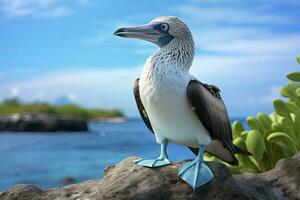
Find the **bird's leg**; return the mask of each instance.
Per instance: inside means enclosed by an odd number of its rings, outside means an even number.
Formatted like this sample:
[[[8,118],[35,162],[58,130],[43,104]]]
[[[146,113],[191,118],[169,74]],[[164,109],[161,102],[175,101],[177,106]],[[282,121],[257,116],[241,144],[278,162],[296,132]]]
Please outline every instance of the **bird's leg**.
[[[155,168],[153,167],[158,167],[166,165],[171,164],[171,163],[168,158],[167,152],[166,151],[168,142],[167,139],[166,139],[162,141],[161,145],[161,149],[160,156],[156,159],[141,159],[134,161],[135,164],[148,167]]]
[[[194,190],[210,181],[214,178],[214,176],[212,172],[207,165],[203,162],[204,150],[205,146],[204,145],[200,145],[199,152],[196,158],[192,161],[186,163],[181,166],[179,170],[178,176],[183,180],[189,184]]]

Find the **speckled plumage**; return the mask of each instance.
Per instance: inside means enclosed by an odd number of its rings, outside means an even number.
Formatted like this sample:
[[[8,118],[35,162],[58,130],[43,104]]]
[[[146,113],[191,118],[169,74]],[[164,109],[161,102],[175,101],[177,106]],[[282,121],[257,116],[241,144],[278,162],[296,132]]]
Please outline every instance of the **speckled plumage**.
[[[194,79],[189,73],[190,68],[194,57],[194,44],[191,32],[185,24],[175,17],[159,17],[151,22],[167,22],[170,26],[170,34],[174,36],[174,39],[169,43],[162,47],[158,51],[148,58],[145,64],[141,75],[139,88],[142,102],[145,108],[156,136],[157,142],[161,143],[162,140],[167,139],[168,141],[192,147],[197,147],[201,144],[209,144],[211,140],[207,131],[203,126],[191,108],[186,95],[186,89],[190,81]]]

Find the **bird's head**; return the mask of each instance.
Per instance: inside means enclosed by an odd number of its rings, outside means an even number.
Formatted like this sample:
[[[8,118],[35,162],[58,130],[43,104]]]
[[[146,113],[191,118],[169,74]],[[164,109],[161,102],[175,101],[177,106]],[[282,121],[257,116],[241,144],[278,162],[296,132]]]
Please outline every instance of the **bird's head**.
[[[135,38],[144,40],[149,41],[156,44],[161,48],[168,46],[172,44],[184,44],[188,43],[190,45],[194,48],[194,44],[191,32],[185,23],[179,19],[175,17],[171,16],[161,16],[153,20],[148,24],[140,26],[134,27],[125,28],[121,28],[114,32],[114,36],[115,35],[122,37],[131,38]]]

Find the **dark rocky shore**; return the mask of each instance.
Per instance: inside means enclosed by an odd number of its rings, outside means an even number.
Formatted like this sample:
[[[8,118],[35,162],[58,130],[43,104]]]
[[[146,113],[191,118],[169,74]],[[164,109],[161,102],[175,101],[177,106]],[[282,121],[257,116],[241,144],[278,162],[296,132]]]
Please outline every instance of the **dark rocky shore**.
[[[68,116],[61,116],[45,114],[14,114],[12,115],[0,116],[0,132],[6,131],[13,132],[54,132],[58,131],[71,132],[84,131],[88,131],[88,125],[86,120],[79,118]]]
[[[134,157],[128,158],[116,165],[107,167],[105,171],[104,179],[92,180],[60,188],[56,188],[43,190],[31,185],[18,185],[8,191],[0,193],[0,200],[48,200],[69,199],[73,200],[77,199],[98,200],[122,199],[139,200],[193,200],[197,199],[206,200],[267,200],[300,199],[300,152],[292,158],[280,160],[274,169],[268,172],[260,174],[248,174],[232,175],[226,166],[218,162],[207,162],[215,174],[215,179],[209,183],[194,191],[184,182],[178,178],[177,174],[180,163],[175,163],[171,165],[154,169],[134,165],[133,161],[138,158]]]

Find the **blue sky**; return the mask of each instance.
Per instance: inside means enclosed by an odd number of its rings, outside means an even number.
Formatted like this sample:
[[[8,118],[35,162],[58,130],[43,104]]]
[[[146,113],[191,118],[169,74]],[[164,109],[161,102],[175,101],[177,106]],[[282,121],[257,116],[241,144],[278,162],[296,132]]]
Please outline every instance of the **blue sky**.
[[[0,0],[0,99],[17,96],[25,101],[39,100],[53,102],[61,96],[66,96],[76,103],[90,107],[121,108],[128,116],[136,116],[137,113],[132,93],[132,83],[138,76],[147,57],[158,49],[153,44],[142,41],[118,38],[112,34],[116,29],[125,26],[145,24],[157,16],[172,15],[179,17],[187,23],[193,34],[197,49],[191,72],[201,81],[218,85],[221,89],[223,98],[228,108],[230,116],[244,116],[262,111],[267,112],[272,112],[272,99],[279,97],[278,92],[279,87],[287,82],[285,75],[291,71],[299,70],[295,58],[300,52],[300,1],[294,0],[220,0],[160,1],[156,0],[148,1],[125,1],[79,0]]]

